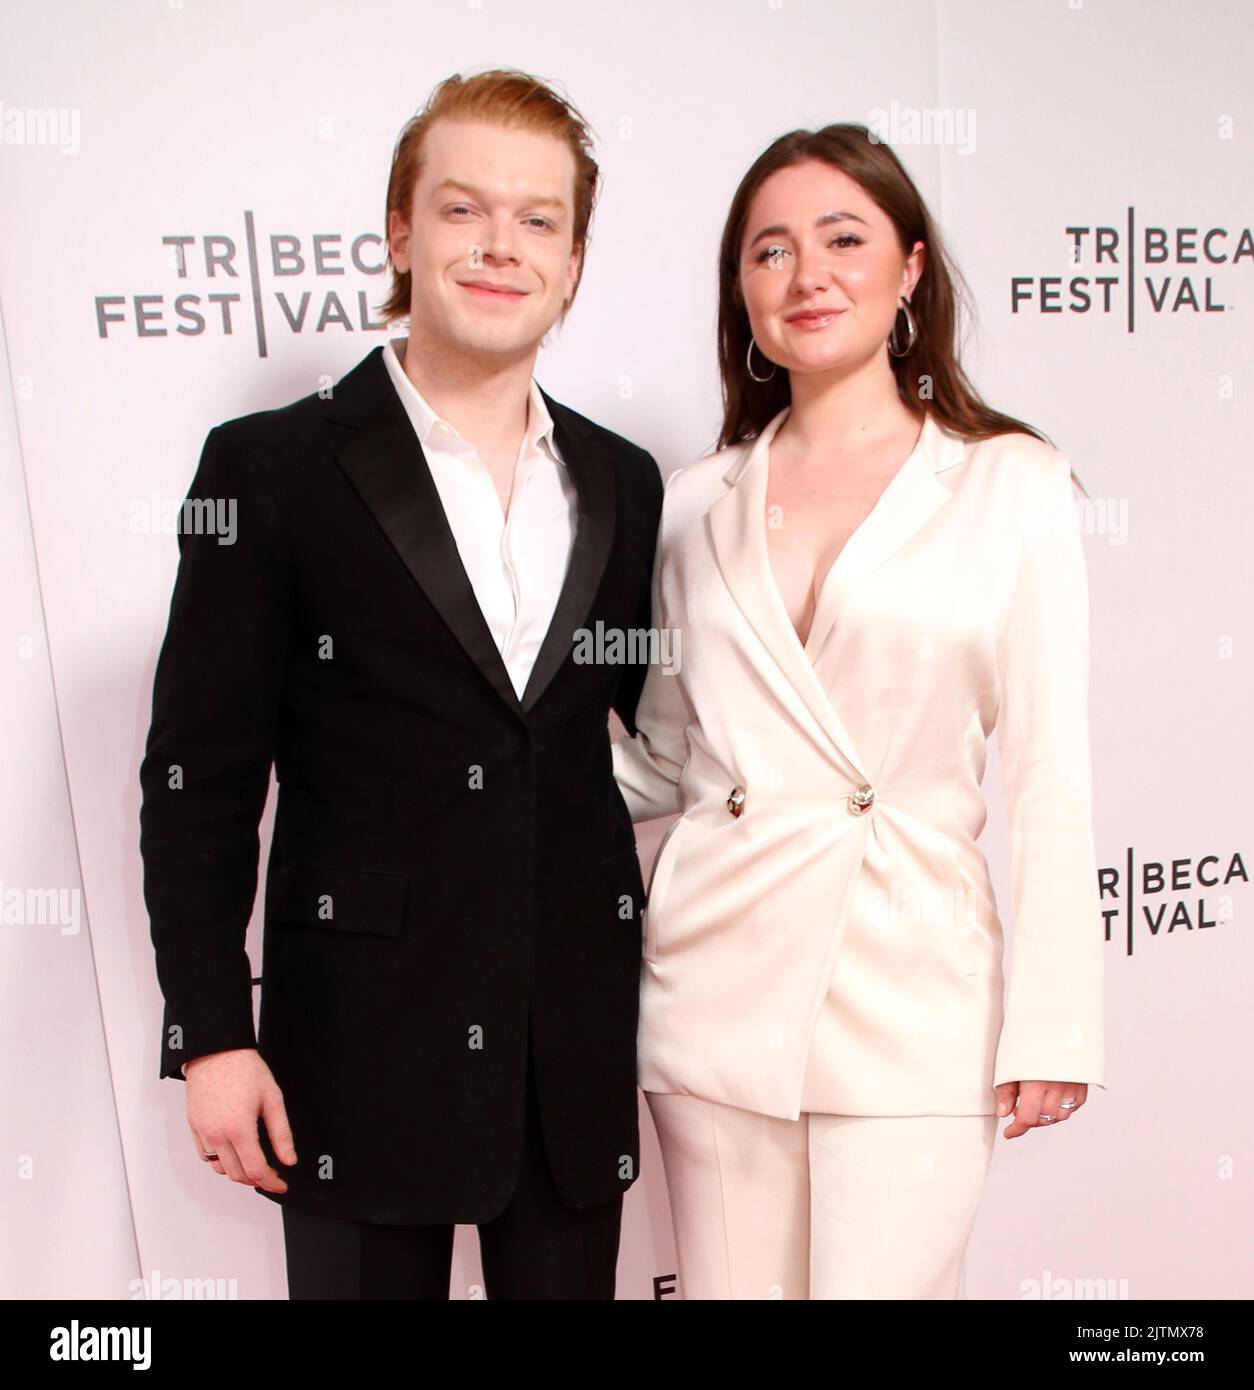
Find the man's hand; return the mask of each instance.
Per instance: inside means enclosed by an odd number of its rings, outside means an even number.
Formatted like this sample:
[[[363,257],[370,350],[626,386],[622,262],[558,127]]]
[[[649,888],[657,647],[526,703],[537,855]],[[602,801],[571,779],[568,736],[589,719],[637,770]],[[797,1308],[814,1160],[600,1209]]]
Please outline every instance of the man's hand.
[[[185,1066],[187,1116],[200,1162],[207,1153],[217,1156],[208,1163],[217,1173],[229,1176],[233,1181],[279,1193],[287,1192],[287,1185],[265,1160],[258,1137],[258,1117],[263,1118],[271,1147],[281,1162],[290,1166],[297,1161],[281,1092],[269,1068],[256,1049],[235,1049],[196,1057]]]
[[[1036,1081],[1007,1082],[995,1088],[998,1104],[997,1114],[1000,1118],[1014,1111],[1014,1117],[1002,1136],[1008,1139],[1017,1137],[1035,1127],[1052,1126],[1069,1119],[1087,1100],[1087,1085],[1083,1083]],[[1062,1102],[1073,1102],[1067,1106]]]

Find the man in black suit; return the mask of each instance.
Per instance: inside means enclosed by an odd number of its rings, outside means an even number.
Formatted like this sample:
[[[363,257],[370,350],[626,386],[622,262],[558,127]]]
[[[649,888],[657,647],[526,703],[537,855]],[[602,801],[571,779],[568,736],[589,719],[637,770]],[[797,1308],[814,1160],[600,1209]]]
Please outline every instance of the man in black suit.
[[[635,1051],[643,886],[630,819],[612,776],[607,717],[612,706],[630,731],[645,666],[581,662],[579,631],[646,629],[662,484],[652,456],[543,394],[530,376],[542,337],[567,312],[578,285],[598,174],[578,115],[548,86],[517,72],[445,81],[397,141],[389,187],[390,321],[409,315],[410,336],[374,350],[327,393],[227,422],[210,431],[184,510],[178,575],[154,684],[152,723],[141,771],[144,886],[165,1010],[161,1076],[186,1078],[189,1126],[204,1161],[282,1205],[292,1297],[447,1297],[454,1223],[478,1225],[488,1297],[612,1298],[623,1194],[639,1172]],[[280,789],[267,873],[261,979],[253,982],[244,941],[257,886],[258,832],[272,762]],[[237,519],[233,537],[204,533],[188,519],[225,498]],[[260,1027],[253,1032],[252,983],[261,984]]]

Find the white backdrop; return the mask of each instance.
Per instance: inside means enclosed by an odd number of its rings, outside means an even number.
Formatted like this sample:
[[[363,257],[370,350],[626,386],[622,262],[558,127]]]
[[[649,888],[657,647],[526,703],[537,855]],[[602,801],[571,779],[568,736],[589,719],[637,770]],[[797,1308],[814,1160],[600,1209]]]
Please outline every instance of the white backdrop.
[[[137,854],[138,770],[178,550],[171,522],[212,424],[305,395],[384,340],[366,308],[384,298],[378,239],[391,149],[400,126],[445,74],[508,64],[560,82],[594,128],[605,182],[584,279],[571,319],[536,369],[548,392],[651,450],[667,473],[710,449],[718,427],[714,334],[716,245],[733,188],[758,152],[784,130],[850,119],[879,125],[922,189],[973,292],[980,320],[965,362],[982,394],[1067,448],[1096,505],[1086,515],[1093,630],[1092,716],[1098,855],[1107,884],[1108,1082],[1073,1124],[999,1144],[968,1258],[967,1297],[1252,1297],[1248,980],[1251,957],[1251,551],[1254,262],[1254,21],[1244,0],[1178,5],[1161,0],[883,0],[874,6],[837,0],[495,1],[161,0],[112,6],[0,3],[0,341],[6,387],[0,399],[0,697],[0,882],[5,918],[0,944],[0,1209],[6,1243],[0,1294],[115,1297],[195,1294],[285,1298],[280,1210],[195,1160],[179,1083],[157,1080],[160,1011]],[[644,1173],[626,1200],[618,1296],[668,1295],[675,1266],[663,1172],[643,1105]],[[1002,905],[1010,900],[997,760],[990,762],[985,847]],[[469,1229],[457,1241],[452,1296],[478,1297],[478,1244]],[[664,825],[639,830],[645,872]],[[249,947],[259,962],[259,910]]]

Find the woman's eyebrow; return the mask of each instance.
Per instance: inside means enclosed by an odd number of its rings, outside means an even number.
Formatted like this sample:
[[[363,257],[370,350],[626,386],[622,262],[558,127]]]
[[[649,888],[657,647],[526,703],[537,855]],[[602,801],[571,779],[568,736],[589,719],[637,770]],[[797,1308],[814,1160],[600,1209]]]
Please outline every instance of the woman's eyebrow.
[[[868,226],[863,218],[851,212],[845,211],[834,211],[820,215],[815,221],[815,226],[819,227],[843,220],[853,220]],[[758,241],[767,236],[790,235],[790,230],[786,224],[776,224],[762,229],[752,238],[747,249],[751,249]]]

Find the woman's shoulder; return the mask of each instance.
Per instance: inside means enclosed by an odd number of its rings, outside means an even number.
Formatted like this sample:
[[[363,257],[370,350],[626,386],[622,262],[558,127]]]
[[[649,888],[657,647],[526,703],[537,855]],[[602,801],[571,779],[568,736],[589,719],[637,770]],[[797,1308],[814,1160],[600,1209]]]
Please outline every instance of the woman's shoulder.
[[[1071,545],[1071,535],[1082,521],[1081,509],[1088,494],[1073,468],[1070,454],[1048,441],[1021,431],[1011,431],[967,444],[970,474],[980,508],[998,518],[995,525],[1020,538],[1061,536]]]
[[[973,459],[978,459],[990,466],[1007,466],[1014,464],[1038,472],[1048,472],[1051,467],[1056,467],[1056,460],[1062,456],[1062,451],[1045,439],[1022,430],[1012,430],[981,438],[964,438],[963,443],[968,454]]]
[[[749,439],[703,455],[689,464],[682,465],[671,472],[665,481],[664,509],[675,515],[703,505],[707,506],[726,491],[726,476],[752,448],[755,440]]]
[[[970,466],[971,475],[978,478],[997,496],[1017,501],[1027,497],[1040,498],[1042,491],[1063,490],[1069,487],[1074,478],[1070,455],[1047,440],[1022,430],[1012,430],[979,439],[963,438],[964,459]]]

